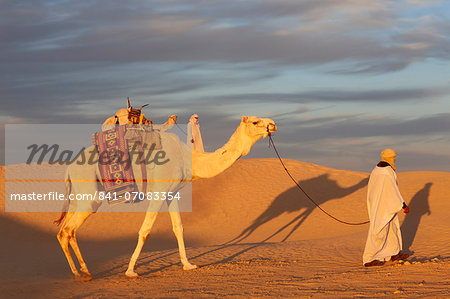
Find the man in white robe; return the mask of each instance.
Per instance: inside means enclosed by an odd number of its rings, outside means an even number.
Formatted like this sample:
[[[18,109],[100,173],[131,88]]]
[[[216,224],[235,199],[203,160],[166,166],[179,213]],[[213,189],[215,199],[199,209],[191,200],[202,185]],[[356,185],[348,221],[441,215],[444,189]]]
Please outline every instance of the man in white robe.
[[[397,185],[397,177],[395,171],[396,152],[391,149],[384,149],[381,154],[382,160],[373,170],[370,176],[368,187],[367,201],[370,226],[363,256],[363,263],[365,267],[374,266],[381,266],[387,261],[391,260],[393,261],[406,259],[409,255],[401,252],[402,248],[402,239],[399,221],[397,213],[403,209],[406,214],[409,210],[401,195]]]

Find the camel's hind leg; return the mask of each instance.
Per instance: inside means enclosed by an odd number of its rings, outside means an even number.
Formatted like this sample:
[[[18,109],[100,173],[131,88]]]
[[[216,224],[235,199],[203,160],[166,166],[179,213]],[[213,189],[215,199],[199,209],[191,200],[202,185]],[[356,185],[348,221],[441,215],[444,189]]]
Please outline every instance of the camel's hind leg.
[[[67,223],[74,214],[73,212],[69,212],[71,213],[67,213],[66,218],[65,218],[61,227],[57,235],[57,238],[65,255],[68,262],[71,270],[73,273],[75,277],[80,277],[80,275],[77,270],[74,262],[70,252],[68,234],[65,232],[65,228]]]
[[[88,270],[85,262],[82,256],[77,243],[76,238],[76,231],[84,222],[92,212],[69,212],[57,236],[58,239],[63,250],[72,272],[76,278],[80,278],[81,276],[77,270],[70,251],[69,244],[72,248],[81,266],[80,271],[89,279],[92,277]]]

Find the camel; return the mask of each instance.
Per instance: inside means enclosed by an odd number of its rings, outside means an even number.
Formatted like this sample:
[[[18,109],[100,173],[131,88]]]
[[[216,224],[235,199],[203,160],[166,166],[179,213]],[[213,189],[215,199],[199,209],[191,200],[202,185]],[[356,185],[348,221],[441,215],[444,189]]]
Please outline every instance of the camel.
[[[161,139],[162,147],[170,158],[170,162],[152,169],[147,168],[149,190],[166,191],[179,191],[183,186],[183,180],[194,180],[214,177],[229,168],[237,159],[248,154],[251,148],[261,137],[265,138],[271,133],[277,130],[275,122],[271,119],[252,116],[242,116],[239,126],[226,144],[214,152],[208,153],[200,153],[192,150],[174,134],[161,131]],[[60,218],[55,223],[62,224],[57,236],[73,274],[76,279],[90,280],[92,277],[82,256],[76,240],[76,232],[89,216],[94,213],[100,204],[94,201],[72,201],[66,200],[66,206]],[[100,177],[98,165],[94,164],[82,164],[72,163],[67,169],[65,176],[67,197],[70,194],[94,194],[99,188],[97,181]],[[138,277],[134,269],[143,246],[149,235],[163,201],[151,201],[138,234],[138,242],[129,262],[128,268],[124,274],[128,277]],[[190,270],[198,267],[189,262],[186,253],[183,236],[183,228],[177,202],[172,200],[169,210],[173,230],[177,240],[181,262],[184,270]],[[140,180],[140,165],[132,165],[138,190],[142,190],[142,180]],[[69,244],[71,246],[80,264],[80,274],[75,265],[70,251]],[[119,114],[118,123],[129,123],[129,118]],[[169,177],[177,180],[160,180],[155,183],[154,177]]]

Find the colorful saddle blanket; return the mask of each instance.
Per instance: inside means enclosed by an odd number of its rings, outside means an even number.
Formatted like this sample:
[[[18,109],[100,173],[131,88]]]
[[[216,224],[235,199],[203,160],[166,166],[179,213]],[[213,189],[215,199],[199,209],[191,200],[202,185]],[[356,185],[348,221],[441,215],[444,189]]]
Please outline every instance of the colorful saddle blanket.
[[[126,125],[120,125],[108,130],[96,133],[93,136],[93,141],[97,148],[99,155],[99,160],[98,165],[101,176],[101,180],[106,192],[110,194],[108,201],[110,203],[119,203],[125,201],[125,197],[123,196],[125,193],[135,191],[136,186],[128,151],[128,143],[125,137],[126,131]]]
[[[151,126],[144,126],[114,125],[103,131],[93,134],[93,143],[97,148],[99,155],[99,160],[98,165],[100,172],[102,185],[103,185],[107,194],[108,203],[112,204],[119,203],[126,201],[124,194],[128,192],[137,191],[136,183],[131,165],[134,162],[130,160],[129,149],[134,147],[134,143],[137,142],[137,149],[139,153],[144,151],[142,144],[148,144],[147,150],[153,145],[154,149],[158,150],[162,148],[161,138],[158,130],[153,130]],[[142,160],[140,163],[142,174],[142,192],[146,194],[147,186],[147,177],[146,164]]]

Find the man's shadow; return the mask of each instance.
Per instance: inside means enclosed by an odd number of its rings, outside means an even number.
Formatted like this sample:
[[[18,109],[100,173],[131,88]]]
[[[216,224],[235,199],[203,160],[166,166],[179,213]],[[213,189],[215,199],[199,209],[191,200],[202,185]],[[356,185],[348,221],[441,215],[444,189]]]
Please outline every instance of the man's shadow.
[[[430,191],[432,184],[431,182],[425,184],[425,186],[414,195],[409,204],[410,212],[406,214],[405,219],[401,226],[401,230],[403,237],[403,245],[404,251],[412,254],[413,252],[409,250],[413,242],[419,226],[422,216],[426,214],[430,215],[431,213],[428,202]]]
[[[282,240],[284,243],[300,226],[314,210],[317,207],[295,186],[280,194],[261,215],[256,218],[251,225],[246,228],[236,237],[224,244],[237,243],[242,241],[247,238],[257,229],[261,226],[285,213],[296,213],[292,220],[284,225],[275,232],[264,239],[263,242],[265,242],[291,227],[290,230]],[[345,197],[366,186],[368,182],[368,177],[353,186],[347,188],[343,188],[337,185],[336,181],[329,179],[328,174],[324,174],[315,178],[299,182],[299,184],[314,200],[319,206],[329,200]]]

